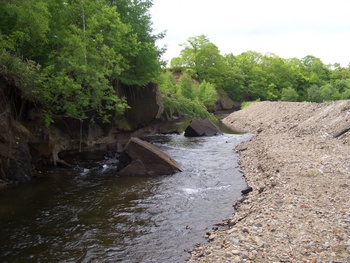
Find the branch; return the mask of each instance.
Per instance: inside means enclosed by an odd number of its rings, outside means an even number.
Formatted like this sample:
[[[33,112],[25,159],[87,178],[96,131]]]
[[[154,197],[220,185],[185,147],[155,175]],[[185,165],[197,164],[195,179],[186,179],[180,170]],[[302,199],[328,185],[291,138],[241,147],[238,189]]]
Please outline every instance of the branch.
[[[332,137],[336,138],[339,137],[349,131],[350,131],[350,128],[346,128],[337,133]]]

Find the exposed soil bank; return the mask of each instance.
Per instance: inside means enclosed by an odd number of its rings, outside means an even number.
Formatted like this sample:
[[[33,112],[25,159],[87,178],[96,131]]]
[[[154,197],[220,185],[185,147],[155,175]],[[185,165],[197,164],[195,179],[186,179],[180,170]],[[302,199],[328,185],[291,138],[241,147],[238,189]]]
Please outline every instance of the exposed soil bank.
[[[209,242],[194,249],[188,262],[350,262],[350,130],[350,101],[339,101],[335,102],[318,104],[275,102],[259,102],[241,111],[235,112],[223,120],[225,124],[236,130],[255,133],[253,139],[238,146],[236,150],[240,152],[241,166],[248,183],[253,189],[242,203],[236,205],[237,213],[227,221],[230,229],[214,231],[209,236]]]
[[[115,81],[114,88],[119,97],[125,97],[130,108],[121,116],[110,111],[109,123],[105,123],[98,117],[94,119],[95,112],[91,111],[85,120],[81,120],[60,116],[53,116],[55,122],[49,127],[45,127],[43,121],[43,110],[40,102],[29,96],[22,90],[6,80],[0,75],[0,188],[28,182],[34,177],[41,176],[40,170],[44,169],[48,166],[58,165],[69,166],[65,161],[65,156],[97,151],[109,151],[118,142],[125,144],[131,137],[137,137],[144,133],[152,132],[158,126],[163,108],[161,94],[156,83],[149,83],[146,87],[127,86]]]

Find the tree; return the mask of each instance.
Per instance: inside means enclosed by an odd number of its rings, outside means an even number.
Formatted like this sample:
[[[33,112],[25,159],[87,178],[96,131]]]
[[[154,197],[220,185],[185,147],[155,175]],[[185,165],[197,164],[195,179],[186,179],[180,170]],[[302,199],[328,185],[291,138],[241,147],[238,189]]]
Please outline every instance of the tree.
[[[158,82],[161,92],[165,93],[166,95],[167,96],[177,94],[177,84],[172,72],[168,71],[164,72],[166,73],[161,74],[159,79]]]
[[[217,121],[214,115],[209,113],[207,109],[203,103],[196,97],[195,89],[197,88],[195,84],[193,84],[192,79],[187,73],[183,74],[177,85],[176,80],[170,70],[166,70],[168,71],[162,73],[158,82],[162,96],[162,98],[164,109],[162,116],[165,120],[171,120],[173,116],[182,117],[195,117],[208,118],[215,122]]]
[[[349,67],[347,68],[341,67],[339,63],[334,63],[333,65],[329,65],[328,68],[330,72],[330,78],[331,80],[344,79],[350,78],[350,72]]]
[[[206,80],[218,86],[222,84],[223,80],[223,76],[228,69],[226,66],[224,58],[220,54],[219,48],[209,41],[209,40],[205,35],[201,35],[196,37],[191,37],[186,41],[188,42],[180,45],[184,47],[180,54],[180,58],[174,58],[171,62],[171,67],[181,68],[186,68],[191,76],[200,81]]]
[[[263,66],[264,59],[263,55],[257,52],[250,51],[242,53],[236,57],[236,62],[238,66],[241,70],[244,77],[244,81],[242,85],[243,87],[243,97],[248,100],[253,100],[260,99],[264,100],[267,99],[267,92],[266,90],[269,85],[268,82],[268,76],[266,71],[264,71]]]
[[[281,98],[282,101],[289,101],[294,102],[298,101],[298,97],[299,97],[298,93],[291,87],[287,87],[289,88],[284,88],[282,89]]]
[[[319,91],[320,97],[322,100],[323,101],[331,101],[336,100],[340,98],[340,95],[338,91],[334,86],[329,83],[326,84],[322,86],[321,87]]]
[[[120,14],[120,18],[123,23],[129,25],[131,28],[130,34],[135,35],[139,46],[137,52],[128,52],[124,53],[126,61],[126,63],[130,66],[120,74],[115,75],[115,77],[125,84],[135,85],[144,85],[156,79],[161,72],[161,66],[166,64],[160,59],[165,50],[164,48],[158,48],[156,45],[156,41],[163,38],[165,35],[165,31],[154,35],[153,31],[151,17],[149,11],[153,4],[151,0],[107,0],[106,2],[111,6],[115,6],[117,7],[116,11]]]
[[[350,78],[346,79],[336,79],[334,83],[334,86],[340,93],[346,91],[344,90],[350,89]]]
[[[300,64],[300,69],[301,69],[300,73],[305,80],[309,85],[314,85],[312,84],[321,85],[325,83],[325,81],[329,81],[329,74],[330,76],[329,70],[322,62],[319,58],[309,55],[301,59]]]
[[[341,93],[341,99],[348,100],[350,100],[350,88],[349,88],[345,90]]]
[[[199,86],[199,92],[198,97],[201,102],[206,106],[211,106],[215,105],[216,101],[217,101],[218,97],[216,90],[213,84],[209,83],[204,80]]]
[[[314,84],[314,85],[311,86],[307,91],[308,97],[308,101],[313,102],[322,102],[322,98],[320,93],[319,88],[318,86]]]
[[[113,88],[109,83],[109,78],[114,74],[121,74],[127,67],[123,54],[127,52],[136,52],[137,48],[136,36],[130,33],[131,27],[122,23],[115,7],[110,7],[104,4],[104,1],[78,0],[67,3],[55,2],[51,7],[52,15],[56,24],[53,28],[55,36],[51,40],[50,44],[56,47],[43,71],[41,95],[45,98],[48,114],[58,114],[79,119],[102,117],[105,122],[110,117],[108,112],[123,111],[126,106],[126,102],[119,98]]]
[[[38,52],[48,41],[47,36],[49,29],[50,14],[48,10],[48,5],[47,1],[41,0],[30,0],[26,1],[16,0],[4,0],[0,2],[0,15],[1,19],[0,26],[0,49],[5,49],[13,53],[18,56],[22,56],[34,60]]]
[[[234,100],[240,101],[243,99],[244,89],[244,82],[245,76],[237,63],[237,60],[235,56],[231,53],[232,54],[227,54],[224,58],[228,69],[225,73],[223,78],[224,82],[222,83],[222,87],[230,97]]]
[[[263,68],[267,73],[267,80],[270,86],[272,83],[275,87],[275,94],[273,95],[279,95],[280,92],[281,94],[282,89],[292,87],[292,81],[293,73],[291,68],[287,61],[288,60],[283,59],[272,53],[269,53],[263,56],[263,62],[262,66]]]
[[[195,99],[195,95],[192,81],[191,77],[186,73],[184,73],[180,80],[180,91],[182,96],[188,99],[193,100]]]
[[[0,48],[11,52],[16,56],[34,60],[42,66],[42,70],[38,76],[39,84],[35,92],[42,100],[48,117],[52,115],[68,116],[79,119],[102,117],[106,121],[110,113],[123,110],[126,106],[125,101],[117,97],[115,90],[110,83],[116,79],[126,84],[136,84],[143,85],[156,79],[161,69],[160,56],[164,50],[156,47],[155,41],[163,36],[163,33],[155,35],[152,31],[150,15],[148,9],[152,6],[152,1],[142,0],[120,0],[116,1],[96,0],[71,0],[67,1],[57,0],[46,1],[42,0],[2,0],[0,4]]]

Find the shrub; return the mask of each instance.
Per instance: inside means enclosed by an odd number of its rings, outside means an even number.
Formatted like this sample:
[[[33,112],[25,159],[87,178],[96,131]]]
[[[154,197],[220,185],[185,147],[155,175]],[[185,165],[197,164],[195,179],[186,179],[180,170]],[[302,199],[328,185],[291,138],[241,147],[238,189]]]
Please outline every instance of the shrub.
[[[284,101],[289,101],[294,102],[298,101],[299,95],[292,87],[287,87],[289,88],[284,88],[282,89],[281,100]]]

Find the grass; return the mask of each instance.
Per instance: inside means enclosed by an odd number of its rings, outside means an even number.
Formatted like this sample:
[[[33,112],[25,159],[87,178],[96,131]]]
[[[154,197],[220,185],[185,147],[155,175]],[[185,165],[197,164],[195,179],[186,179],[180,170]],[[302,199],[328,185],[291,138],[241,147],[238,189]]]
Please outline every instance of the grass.
[[[241,106],[241,110],[248,107],[253,104],[261,101],[259,100],[261,99],[258,99],[254,101],[248,101],[242,102]]]
[[[310,170],[309,176],[312,177],[317,177],[318,176],[318,172],[316,170],[312,170],[311,172]]]

